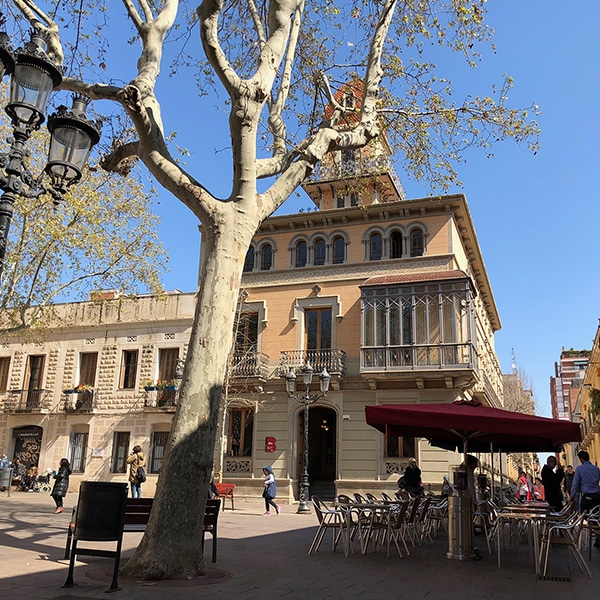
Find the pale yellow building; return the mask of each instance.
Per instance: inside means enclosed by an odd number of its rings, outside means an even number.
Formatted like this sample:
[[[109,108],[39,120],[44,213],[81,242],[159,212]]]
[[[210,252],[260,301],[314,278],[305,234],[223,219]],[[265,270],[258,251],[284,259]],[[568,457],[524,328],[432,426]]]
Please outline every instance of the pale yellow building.
[[[450,402],[460,398],[475,398],[492,407],[502,407],[502,375],[494,347],[494,334],[501,325],[465,196],[456,195],[408,200],[390,163],[389,150],[383,140],[368,150],[337,153],[304,186],[316,209],[296,214],[269,217],[259,228],[245,262],[227,396],[224,400],[214,464],[218,479],[236,483],[236,496],[260,496],[263,465],[272,464],[278,481],[278,497],[284,501],[297,499],[302,468],[304,403],[287,396],[284,375],[294,369],[298,377],[298,394],[303,394],[301,371],[308,361],[317,375],[325,368],[331,377],[330,391],[309,407],[309,469],[312,492],[328,496],[343,492],[396,490],[398,477],[409,457],[418,458],[426,488],[437,490],[459,455],[431,447],[426,440],[388,438],[365,424],[364,407],[369,404]],[[133,445],[140,444],[149,457],[147,495],[153,492],[177,397],[177,373],[185,357],[194,307],[194,294],[170,293],[166,297],[112,298],[108,295],[89,302],[58,305],[55,312],[61,323],[41,342],[27,343],[8,338],[0,340],[0,448],[39,464],[41,470],[55,468],[63,455],[73,462],[72,490],[82,478],[125,481],[124,460]],[[310,393],[318,393],[317,376]],[[149,389],[159,379],[160,390]]]

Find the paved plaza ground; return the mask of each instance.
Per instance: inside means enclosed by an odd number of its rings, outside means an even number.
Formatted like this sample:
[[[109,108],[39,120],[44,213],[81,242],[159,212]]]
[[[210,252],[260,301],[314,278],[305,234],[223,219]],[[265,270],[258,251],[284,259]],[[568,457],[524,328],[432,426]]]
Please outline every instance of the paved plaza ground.
[[[263,504],[238,500],[235,511],[228,510],[220,514],[218,560],[206,578],[191,581],[145,582],[119,577],[120,590],[111,597],[124,600],[249,599],[357,599],[498,600],[533,598],[557,600],[590,600],[597,597],[600,578],[600,552],[595,547],[590,565],[593,579],[573,565],[570,573],[566,555],[557,550],[551,558],[550,580],[537,579],[528,557],[527,544],[509,546],[502,556],[502,568],[497,568],[497,554],[488,554],[483,537],[476,537],[483,554],[483,560],[456,561],[446,558],[447,538],[443,533],[432,543],[411,548],[411,555],[400,559],[395,550],[389,560],[384,550],[363,555],[358,551],[346,558],[340,548],[333,554],[329,534],[317,554],[306,555],[317,527],[315,514],[297,515],[295,506],[282,506],[281,516],[262,517]],[[63,559],[67,527],[76,494],[67,495],[64,514],[54,515],[52,498],[36,493],[12,493],[9,498],[4,491],[0,497],[0,597],[14,600],[37,599],[74,600],[103,599],[111,580],[112,561],[106,558],[82,557],[75,569],[76,588],[62,589],[69,563]],[[142,534],[128,532],[124,537],[123,562],[132,553]],[[210,558],[211,539],[208,535],[205,550]]]

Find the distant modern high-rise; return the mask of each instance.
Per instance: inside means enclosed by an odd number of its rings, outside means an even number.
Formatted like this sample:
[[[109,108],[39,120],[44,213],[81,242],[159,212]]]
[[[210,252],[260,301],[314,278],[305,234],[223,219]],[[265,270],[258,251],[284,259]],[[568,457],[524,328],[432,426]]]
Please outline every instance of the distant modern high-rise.
[[[550,378],[550,391],[553,417],[564,420],[572,420],[576,405],[578,393],[583,381],[585,372],[589,362],[590,350],[566,350],[563,346],[560,358],[560,362],[555,363],[555,376]]]

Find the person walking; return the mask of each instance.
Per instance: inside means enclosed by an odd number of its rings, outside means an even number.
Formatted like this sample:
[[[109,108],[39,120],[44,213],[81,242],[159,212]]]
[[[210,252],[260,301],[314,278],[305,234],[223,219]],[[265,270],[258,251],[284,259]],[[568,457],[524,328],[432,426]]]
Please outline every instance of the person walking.
[[[558,464],[555,456],[549,456],[541,472],[541,478],[544,488],[546,501],[554,511],[559,512],[563,506],[563,497],[561,489],[561,484],[565,476],[562,466]]]
[[[69,485],[69,477],[72,471],[71,470],[70,464],[67,458],[61,458],[60,465],[58,471],[54,476],[55,482],[52,490],[51,495],[55,502],[56,508],[53,514],[58,514],[64,512],[63,500],[68,491]]]
[[[138,479],[138,467],[146,468],[146,458],[142,450],[141,446],[137,445],[133,447],[133,449],[126,461],[129,466],[129,477],[128,479],[130,483],[132,498],[142,498],[141,486],[143,482]]]
[[[276,481],[271,465],[266,465],[263,469],[263,474],[265,475],[264,482],[264,490],[262,495],[265,500],[265,512],[263,516],[271,516],[270,507],[275,508],[276,514],[279,515],[280,511],[280,507],[273,501],[276,496]]]
[[[589,455],[588,451],[580,450],[577,455],[582,464],[576,469],[571,489],[571,498],[576,497],[578,493],[581,493],[580,501],[579,505],[580,511],[588,511],[596,506],[600,505],[600,469],[589,461]]]

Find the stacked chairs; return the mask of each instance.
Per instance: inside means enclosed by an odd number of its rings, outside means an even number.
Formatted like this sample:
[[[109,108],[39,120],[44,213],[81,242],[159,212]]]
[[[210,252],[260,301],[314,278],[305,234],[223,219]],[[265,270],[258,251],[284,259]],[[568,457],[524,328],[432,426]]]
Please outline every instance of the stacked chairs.
[[[342,530],[345,524],[345,515],[338,509],[328,507],[325,503],[316,496],[312,496],[311,500],[318,518],[319,526],[309,549],[308,554],[318,551],[324,537],[328,530],[332,530],[332,551],[336,551],[335,550],[342,534]]]
[[[383,502],[390,502],[388,503],[394,502],[394,501],[390,496],[385,493],[381,493],[381,497]]]

